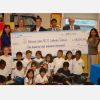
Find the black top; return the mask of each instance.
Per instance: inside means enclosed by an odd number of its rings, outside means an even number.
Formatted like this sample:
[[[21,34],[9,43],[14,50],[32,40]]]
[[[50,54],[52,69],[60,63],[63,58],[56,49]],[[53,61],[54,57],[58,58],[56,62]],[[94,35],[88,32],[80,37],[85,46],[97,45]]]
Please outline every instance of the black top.
[[[63,68],[60,68],[57,73],[61,73],[67,76],[70,76],[71,75],[69,70],[65,71],[64,70]]]
[[[40,27],[39,31],[45,31],[47,30],[43,27]],[[36,25],[30,30],[32,31],[36,31]]]

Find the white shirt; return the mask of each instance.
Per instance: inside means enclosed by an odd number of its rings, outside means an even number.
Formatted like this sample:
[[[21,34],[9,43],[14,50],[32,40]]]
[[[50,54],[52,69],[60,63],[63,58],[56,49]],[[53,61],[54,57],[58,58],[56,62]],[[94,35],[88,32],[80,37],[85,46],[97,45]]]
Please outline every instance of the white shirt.
[[[40,28],[41,27],[36,27],[36,32],[39,32]]]
[[[24,80],[24,85],[32,85],[33,83],[33,79],[31,78],[32,79],[28,79],[27,76]]]
[[[12,65],[13,61],[12,57],[9,55],[8,56],[2,55],[1,57],[0,55],[0,59],[3,59],[6,63],[6,67],[8,71],[8,74],[11,74],[12,69]]]
[[[2,75],[6,77],[9,76],[8,71],[6,67],[5,65],[5,67],[2,71],[2,69],[0,69],[0,75]]]
[[[26,69],[26,73],[31,67],[31,63],[29,62],[32,62],[32,59],[28,59],[26,57],[23,61],[23,65]]]
[[[39,59],[36,58],[33,60],[39,63],[41,63],[44,59],[41,58]]]
[[[34,71],[34,78],[36,78],[36,77],[39,73],[39,69],[36,69],[36,71]]]
[[[53,62],[54,62],[54,74],[57,74],[55,73],[59,70],[58,69],[63,67],[63,63],[65,62],[64,58],[60,57],[62,58],[55,58]]]
[[[74,25],[72,26],[70,26],[70,30],[74,30]]]
[[[81,75],[83,72],[84,62],[81,58],[78,60],[75,59],[77,58],[73,59],[73,73],[77,75]]]
[[[19,69],[18,71],[16,67],[15,71],[14,69],[11,76],[12,79],[15,79],[17,76],[23,78],[25,77],[25,71],[23,67],[22,70],[19,71]]]
[[[69,69],[72,74],[73,72],[73,60],[72,59],[70,60],[66,59],[68,60],[65,61],[69,63]]]
[[[12,68],[16,68],[16,65],[18,61],[13,61]],[[22,64],[23,64],[23,60],[21,60]],[[23,65],[23,66],[24,66],[25,65]]]
[[[40,74],[38,75],[37,76],[35,80],[35,83],[42,83],[49,80],[47,78],[46,75],[42,78]]]

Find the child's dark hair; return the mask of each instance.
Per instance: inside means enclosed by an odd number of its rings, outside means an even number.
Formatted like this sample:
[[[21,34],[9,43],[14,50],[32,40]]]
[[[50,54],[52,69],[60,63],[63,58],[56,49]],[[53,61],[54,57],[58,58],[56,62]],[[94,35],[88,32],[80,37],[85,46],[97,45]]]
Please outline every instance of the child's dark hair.
[[[78,50],[75,52],[78,53],[81,57],[81,52],[82,51]]]
[[[32,72],[33,74],[33,79],[34,77],[34,71],[31,69],[30,68],[27,72],[27,73],[26,77],[29,78],[28,75],[28,73]]]
[[[5,61],[1,59],[0,61],[0,65],[2,65],[6,66],[6,62]]]
[[[60,51],[63,55],[63,50],[58,50],[59,53]]]
[[[34,60],[31,64],[31,68],[32,66],[33,65],[37,66],[37,64]]]
[[[17,57],[18,55],[22,56],[22,52],[17,52],[16,55]]]
[[[0,75],[0,84],[2,84],[6,82],[6,77],[2,75]]]
[[[47,54],[45,58],[47,59],[48,55],[50,58],[50,62],[48,63],[52,63],[53,62],[53,58],[51,54]],[[46,59],[46,61],[47,61],[47,60]]]
[[[45,68],[41,68],[39,72],[41,73],[42,72],[46,73],[46,69]]]
[[[23,67],[23,65],[21,61],[18,61],[16,64],[17,67],[21,67],[19,66]]]
[[[54,17],[51,21],[51,23],[54,22],[58,23],[57,22],[57,21]]]
[[[64,62],[63,65],[63,67],[69,67],[69,63],[68,62]]]
[[[36,51],[36,54],[35,55],[39,54],[41,57],[42,58],[43,58],[42,53],[41,51]]]
[[[35,19],[35,22],[38,18],[41,22],[42,20],[43,19],[39,16],[38,15]]]
[[[92,37],[91,32],[94,31],[96,32],[96,37],[100,38],[99,37],[97,29],[93,28],[90,30],[90,33],[88,39]]]
[[[73,56],[72,51],[67,51],[65,59],[67,60],[68,57],[67,56],[70,52]]]
[[[26,54],[31,53],[32,55],[32,51],[28,50],[27,49]]]

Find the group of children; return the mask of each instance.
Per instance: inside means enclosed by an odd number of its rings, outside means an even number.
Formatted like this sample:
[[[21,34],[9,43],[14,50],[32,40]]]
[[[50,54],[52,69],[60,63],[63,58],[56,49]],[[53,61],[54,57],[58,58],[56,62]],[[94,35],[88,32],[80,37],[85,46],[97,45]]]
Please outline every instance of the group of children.
[[[7,79],[4,81],[13,80],[13,81],[14,82],[9,84],[20,85],[35,85],[56,84],[54,83],[70,84],[72,83],[72,79],[77,82],[81,79],[81,75],[83,74],[84,65],[84,61],[81,58],[81,52],[80,50],[76,51],[75,57],[73,60],[73,55],[71,51],[69,51],[66,53],[66,57],[63,56],[63,52],[62,50],[58,50],[57,52],[57,56],[55,58],[51,56],[53,55],[51,54],[47,54],[43,59],[42,54],[42,52],[41,51],[37,51],[33,60],[32,57],[32,51],[28,50],[26,52],[26,56],[23,60],[23,56],[22,52],[17,52],[16,55],[16,60],[13,60],[12,56],[10,55],[9,54],[9,49],[8,47],[4,47],[2,56],[0,56],[0,84],[6,82],[3,82],[4,78]]]

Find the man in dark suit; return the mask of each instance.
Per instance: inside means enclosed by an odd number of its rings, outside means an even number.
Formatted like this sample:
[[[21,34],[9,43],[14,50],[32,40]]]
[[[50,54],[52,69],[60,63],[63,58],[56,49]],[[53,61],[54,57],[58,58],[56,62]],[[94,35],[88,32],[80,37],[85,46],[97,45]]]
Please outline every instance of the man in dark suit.
[[[50,29],[49,27],[48,30],[49,31],[60,31],[59,25],[58,27],[57,24],[57,20],[55,18],[50,21],[51,25]]]
[[[46,31],[46,29],[45,28],[41,26],[42,20],[38,15],[35,20],[35,24],[33,28],[31,29],[32,33],[34,31],[38,32],[41,31]]]
[[[80,26],[76,25],[74,25],[75,21],[75,19],[73,18],[69,18],[68,21],[69,21],[69,25],[65,25],[63,28],[63,30],[79,30],[80,28]]]

